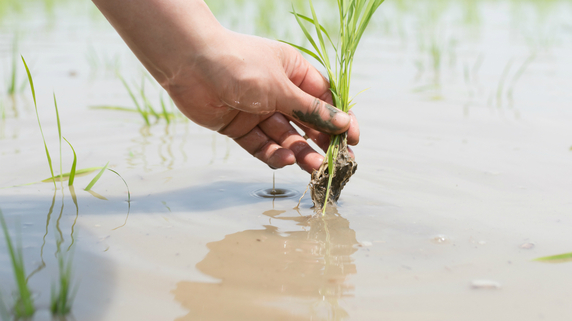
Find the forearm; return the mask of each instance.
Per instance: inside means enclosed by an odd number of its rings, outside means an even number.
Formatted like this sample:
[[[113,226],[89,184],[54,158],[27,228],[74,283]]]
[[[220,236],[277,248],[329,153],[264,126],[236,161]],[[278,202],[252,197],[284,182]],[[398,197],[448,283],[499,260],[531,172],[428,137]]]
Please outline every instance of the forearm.
[[[200,0],[92,0],[121,36],[134,53],[161,85],[165,87],[177,76],[181,66],[193,65],[198,59],[197,55],[206,54],[210,45],[215,41],[223,28],[210,11],[204,1]]]

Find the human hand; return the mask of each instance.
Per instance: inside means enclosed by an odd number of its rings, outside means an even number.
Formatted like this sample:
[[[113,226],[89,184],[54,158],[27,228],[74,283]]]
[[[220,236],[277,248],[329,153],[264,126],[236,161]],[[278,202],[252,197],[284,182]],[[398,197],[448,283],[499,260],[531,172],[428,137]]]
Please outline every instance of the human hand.
[[[323,157],[309,146],[290,124],[292,120],[323,150],[329,145],[330,134],[348,133],[347,140],[350,145],[358,144],[359,132],[354,113],[347,114],[331,106],[332,100],[328,82],[291,46],[266,39],[238,34],[223,28],[212,14],[203,0],[93,0],[98,7],[151,74],[169,93],[181,111],[196,123],[230,137],[246,150],[273,168],[280,168],[297,162],[305,171],[311,172],[322,164]]]
[[[217,37],[212,39],[193,55],[193,59],[179,67],[174,75],[163,85],[182,112],[195,123],[216,131],[233,139],[248,152],[273,168],[279,168],[296,163],[303,169],[310,173],[321,165],[323,159],[294,128],[290,123],[291,120],[311,139],[324,150],[329,146],[330,134],[348,133],[348,144],[355,145],[359,142],[359,128],[354,113],[347,114],[332,106],[332,99],[328,81],[296,50],[290,46],[279,42],[257,37],[242,35],[222,28]]]

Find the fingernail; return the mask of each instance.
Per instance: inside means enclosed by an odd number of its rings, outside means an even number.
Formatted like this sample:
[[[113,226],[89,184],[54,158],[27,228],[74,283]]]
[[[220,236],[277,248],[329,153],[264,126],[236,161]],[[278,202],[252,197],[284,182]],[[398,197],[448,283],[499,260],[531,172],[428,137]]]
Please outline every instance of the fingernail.
[[[326,105],[329,110],[333,112],[333,116],[331,120],[332,124],[337,127],[340,128],[344,128],[350,125],[351,119],[350,115],[332,106],[328,105]]]
[[[278,153],[274,153],[273,155],[268,158],[267,164],[270,168],[275,169],[277,169],[281,167],[279,163],[280,159],[280,157],[276,154]]]

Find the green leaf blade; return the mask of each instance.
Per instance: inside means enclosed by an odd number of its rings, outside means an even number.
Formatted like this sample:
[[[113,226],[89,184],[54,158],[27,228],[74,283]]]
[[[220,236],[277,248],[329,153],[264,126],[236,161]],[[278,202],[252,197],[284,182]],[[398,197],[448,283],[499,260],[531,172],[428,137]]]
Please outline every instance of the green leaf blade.
[[[69,173],[69,177],[68,186],[72,186],[73,185],[76,173],[77,160],[77,156],[75,151],[73,147],[69,141],[64,137],[63,138],[68,144],[72,150],[74,158],[73,157],[73,161],[71,169]],[[60,171],[60,179],[64,178],[63,177],[63,174]]]
[[[572,262],[572,252],[568,253],[556,255],[541,257],[533,260],[536,261],[550,263],[557,263]]]
[[[21,58],[26,70],[33,98],[35,110],[37,118],[38,123],[42,137],[45,149],[45,151],[49,166],[52,178],[54,175],[51,157],[48,148],[42,128],[38,110],[33,79],[27,64],[23,56],[21,56]],[[58,189],[57,188],[56,183],[54,178],[53,180],[54,188]]]
[[[85,189],[85,191],[90,191],[93,186],[95,185],[107,168],[109,164],[109,162],[107,162],[107,163],[88,185]]]
[[[313,52],[305,48],[294,44],[286,41],[280,40],[280,42],[282,42],[291,46],[307,54],[317,60],[321,65],[325,67],[325,65],[321,58]]]
[[[117,74],[118,77],[128,92],[131,98],[135,105],[137,110],[143,118],[147,126],[150,126],[150,123],[147,112],[144,112],[135,96],[133,92],[123,77],[119,74]]]

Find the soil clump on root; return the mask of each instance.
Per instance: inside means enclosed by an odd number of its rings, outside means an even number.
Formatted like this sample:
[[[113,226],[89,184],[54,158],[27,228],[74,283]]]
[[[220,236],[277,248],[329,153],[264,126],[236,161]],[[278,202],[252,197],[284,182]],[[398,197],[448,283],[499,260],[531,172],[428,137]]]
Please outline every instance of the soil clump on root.
[[[330,175],[328,168],[327,156],[320,168],[312,173],[312,177],[310,185],[311,196],[316,209],[321,209],[325,206],[330,205],[335,205],[339,198],[342,190],[357,169],[357,163],[350,155],[344,138],[337,157],[334,161],[334,171],[327,204],[325,204],[328,183]]]

